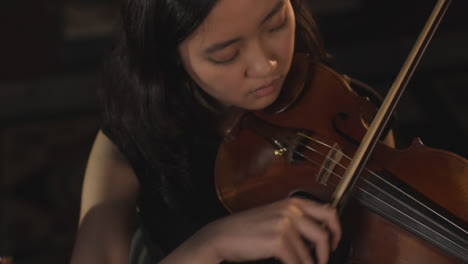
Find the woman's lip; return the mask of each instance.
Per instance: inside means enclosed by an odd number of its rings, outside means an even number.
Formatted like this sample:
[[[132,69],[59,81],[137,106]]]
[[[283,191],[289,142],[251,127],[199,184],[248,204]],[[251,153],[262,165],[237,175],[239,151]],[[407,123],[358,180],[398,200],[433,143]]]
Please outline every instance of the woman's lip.
[[[268,84],[260,87],[253,91],[251,92],[258,96],[264,96],[273,92],[277,83],[280,78],[277,78]]]

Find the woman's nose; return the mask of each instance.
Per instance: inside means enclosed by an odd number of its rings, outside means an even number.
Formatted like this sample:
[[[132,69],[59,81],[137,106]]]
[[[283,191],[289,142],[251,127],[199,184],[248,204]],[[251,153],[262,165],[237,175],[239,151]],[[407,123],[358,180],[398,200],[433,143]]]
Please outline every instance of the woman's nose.
[[[248,60],[248,65],[246,71],[246,76],[252,78],[260,78],[271,77],[274,73],[278,65],[277,60],[267,52],[261,46],[257,45],[254,50],[250,52]]]

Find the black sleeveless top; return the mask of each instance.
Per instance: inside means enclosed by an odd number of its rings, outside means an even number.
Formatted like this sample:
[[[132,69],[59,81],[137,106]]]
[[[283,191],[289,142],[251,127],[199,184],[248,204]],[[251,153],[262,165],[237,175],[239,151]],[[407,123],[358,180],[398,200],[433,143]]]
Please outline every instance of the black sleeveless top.
[[[183,139],[187,145],[188,169],[190,173],[190,181],[184,182],[184,186],[177,186],[181,182],[167,180],[162,184],[158,171],[145,161],[134,145],[121,143],[129,141],[118,137],[109,124],[108,120],[103,120],[102,132],[117,145],[119,149],[128,160],[133,168],[140,184],[140,190],[137,208],[146,245],[153,264],[166,256],[200,228],[214,220],[228,214],[218,199],[215,188],[213,170],[218,147],[222,139],[215,133],[207,131],[190,133]],[[379,95],[371,88],[367,86],[361,86],[359,82],[354,82],[354,87],[359,94],[370,97],[378,106],[381,101]],[[274,260],[256,261],[255,263],[280,263]],[[171,197],[176,197],[176,204]]]
[[[145,239],[146,245],[153,260],[157,261],[164,257],[177,247],[191,235],[208,223],[228,214],[219,201],[215,190],[213,170],[218,147],[220,142],[219,136],[212,134],[202,136],[198,135],[183,140],[188,144],[187,152],[191,181],[182,183],[186,186],[178,186],[179,182],[165,181],[161,187],[161,181],[158,177],[159,173],[146,163],[135,146],[121,144],[121,140],[114,135],[111,127],[107,126],[105,120],[101,131],[117,145],[119,149],[127,158],[134,170],[140,184],[140,190],[137,208]],[[177,197],[177,203],[169,201],[170,197]],[[164,195],[170,192],[170,196]]]

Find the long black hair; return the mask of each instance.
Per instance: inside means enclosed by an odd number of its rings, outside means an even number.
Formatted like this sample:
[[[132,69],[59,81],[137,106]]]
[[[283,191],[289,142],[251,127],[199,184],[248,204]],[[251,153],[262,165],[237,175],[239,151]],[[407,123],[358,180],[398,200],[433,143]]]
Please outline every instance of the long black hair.
[[[183,69],[178,52],[178,46],[185,39],[199,26],[218,0],[125,0],[121,13],[121,27],[116,47],[107,61],[105,69],[104,82],[101,92],[105,125],[107,131],[127,156],[138,174],[150,174],[148,170],[156,171],[157,175],[152,174],[155,178],[155,189],[171,204],[174,200],[170,195],[172,186],[179,188],[189,188],[191,175],[190,162],[187,158],[191,141],[199,140],[193,130],[202,128],[208,130],[216,128],[216,115],[198,103],[189,87],[197,86]],[[326,60],[326,56],[318,30],[303,0],[290,0],[296,15],[296,51],[308,52],[317,60]]]

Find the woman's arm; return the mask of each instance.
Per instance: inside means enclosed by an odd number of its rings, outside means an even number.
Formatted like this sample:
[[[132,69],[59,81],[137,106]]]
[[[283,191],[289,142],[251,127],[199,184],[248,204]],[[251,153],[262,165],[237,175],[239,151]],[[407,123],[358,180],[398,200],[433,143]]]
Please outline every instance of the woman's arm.
[[[159,263],[166,264],[202,263],[204,264],[219,263],[224,260],[233,261],[247,261],[273,257],[280,259],[285,263],[326,264],[329,252],[336,247],[341,236],[341,230],[336,210],[327,205],[297,198],[290,198],[222,218],[208,224],[189,238]],[[127,264],[128,258],[136,199],[139,187],[137,179],[129,164],[111,141],[100,131],[93,146],[84,179],[79,229],[71,263]],[[304,238],[315,245],[317,262],[313,262],[309,250],[304,242]]]
[[[128,162],[113,143],[100,131],[97,136],[91,151],[84,178],[82,193],[80,216],[78,232],[71,260],[71,264],[80,263],[92,264],[97,263],[101,264],[110,263],[115,264],[128,262],[129,247],[133,230],[136,202],[139,184],[134,172]]]

